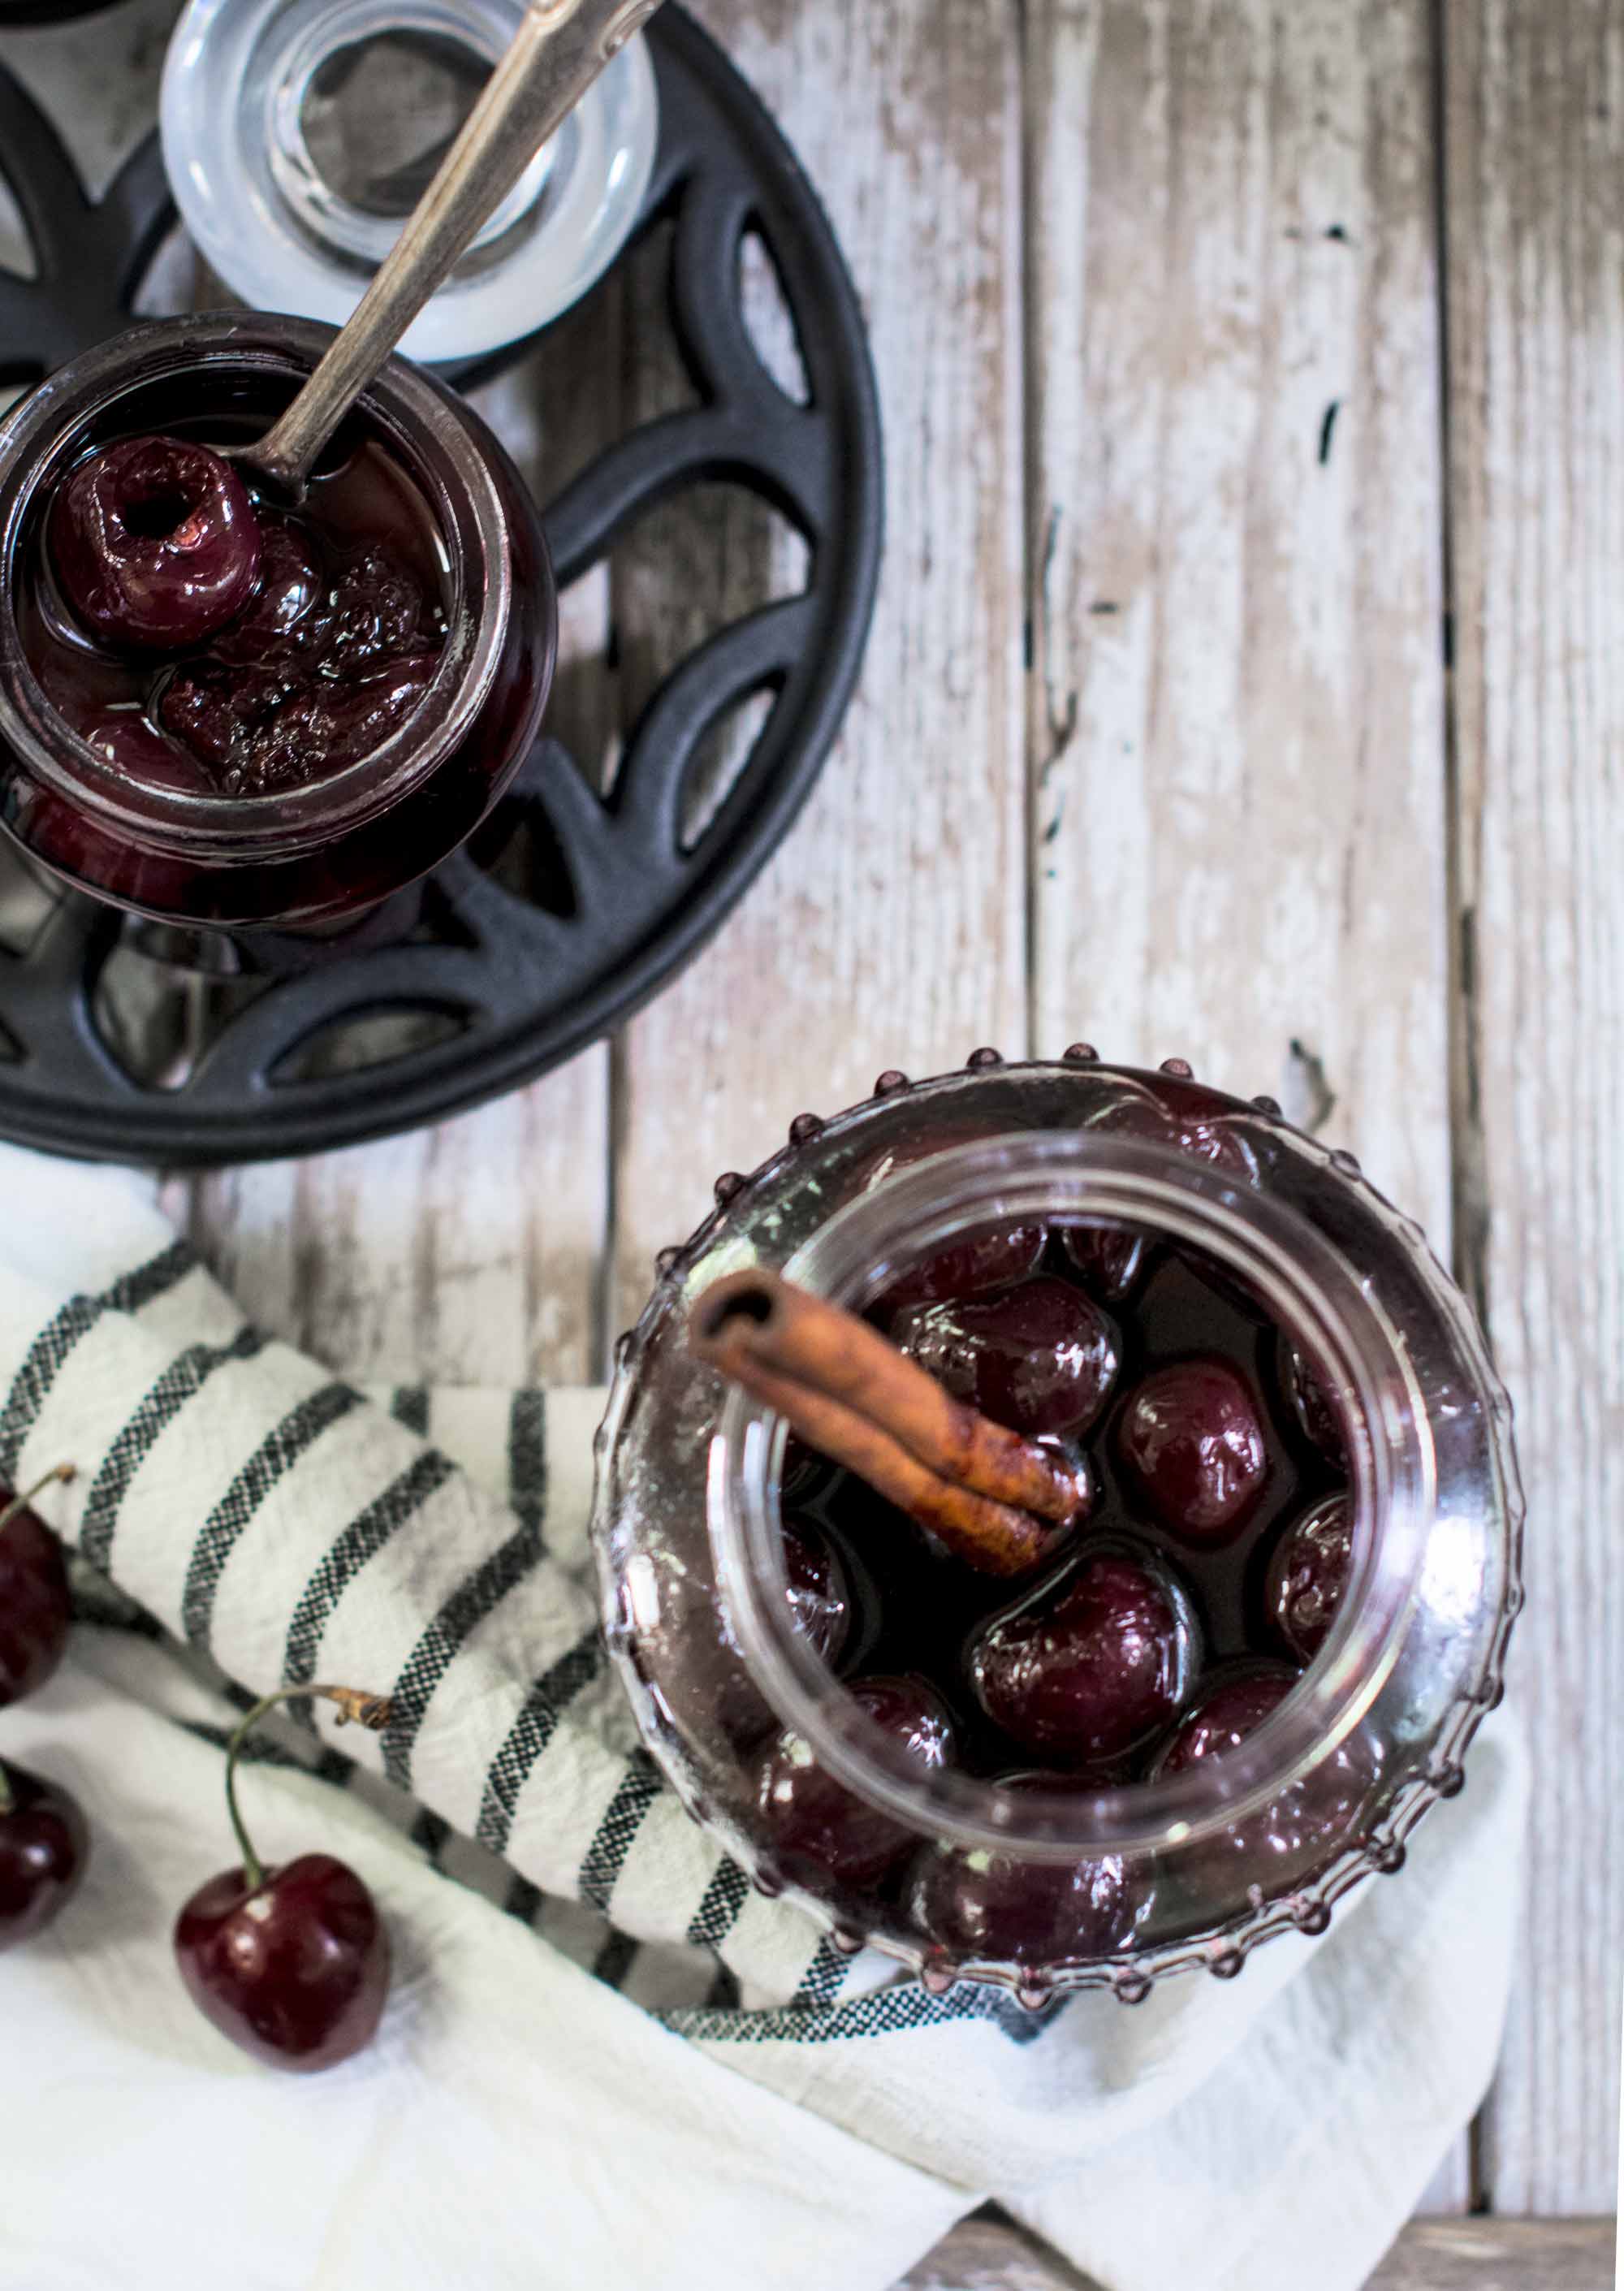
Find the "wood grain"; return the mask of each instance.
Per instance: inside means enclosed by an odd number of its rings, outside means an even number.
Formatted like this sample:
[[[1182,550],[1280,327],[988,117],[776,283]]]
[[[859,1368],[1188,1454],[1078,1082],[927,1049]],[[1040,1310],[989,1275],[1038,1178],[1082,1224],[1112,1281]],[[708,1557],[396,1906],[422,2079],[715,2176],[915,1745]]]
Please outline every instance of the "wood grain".
[[[1448,1198],[1436,277],[1426,0],[1186,5],[1179,0],[1038,0],[1027,10],[1033,689],[1034,1011],[1037,1038],[1054,1048],[1081,1033],[1115,1055],[1186,1056],[1220,1086],[1275,1094],[1298,1115],[1314,1115],[1443,1241]]]
[[[177,1181],[167,1189],[170,1202],[255,1318],[359,1379],[483,1383],[591,1382],[603,1371],[601,1283],[608,1196],[608,1050],[600,1044],[537,1083],[455,1121],[368,1146]],[[475,397],[543,497],[557,489],[616,428],[621,358],[618,294],[597,294],[551,334],[541,351]],[[599,776],[618,730],[617,682],[607,662],[607,580],[601,569],[579,582],[561,602],[560,664],[549,726]]]
[[[1484,2135],[1487,2179],[1497,2210],[1603,2211],[1616,2200],[1621,1978],[1624,1974],[1624,1843],[1617,1779],[1624,1765],[1624,675],[1618,639],[1624,580],[1624,16],[1610,0],[1460,0],[1444,9],[1449,240],[1450,435],[1459,1005],[1456,1078],[1464,1146],[1459,1221],[1463,1265],[1514,1396],[1530,1505],[1529,1607],[1513,1649],[1513,1689],[1532,1730],[1535,1776],[1530,1919],[1524,1968]]]
[[[622,1322],[642,1305],[655,1250],[681,1237],[708,1208],[714,1177],[773,1151],[803,1106],[827,1112],[864,1095],[886,1065],[925,1072],[959,1062],[982,1041],[1018,1051],[1024,1038],[1018,114],[1016,11],[1010,0],[705,0],[698,11],[776,111],[824,198],[865,304],[887,431],[888,534],[880,597],[861,689],[833,756],[793,835],[703,955],[628,1030],[621,1049],[615,1119],[615,1295]],[[763,541],[736,511],[722,523],[661,528],[660,627],[685,610],[698,622],[732,616],[760,579]],[[651,581],[628,567],[616,615],[647,625]],[[640,638],[623,625],[623,652],[635,666]]]
[[[1416,2223],[1408,2228],[1367,2285],[1367,2291],[1609,2291],[1613,2280],[1617,2223],[1612,2217],[1566,2221],[1470,2220]],[[1097,2291],[1097,2287],[1010,2224],[978,2217],[962,2223],[896,2286],[895,2291]]]
[[[1276,1094],[1296,1117],[1346,1143],[1448,1250],[1450,1186],[1444,779],[1437,293],[1427,7],[1419,0],[1186,8],[1166,0],[1040,0],[1027,11],[1032,798],[1034,1034],[1051,1049],[1081,1033],[1117,1054],[1187,1057],[1224,1087]],[[1473,2195],[1464,2138],[1427,2192],[1426,2210],[1465,2211]]]

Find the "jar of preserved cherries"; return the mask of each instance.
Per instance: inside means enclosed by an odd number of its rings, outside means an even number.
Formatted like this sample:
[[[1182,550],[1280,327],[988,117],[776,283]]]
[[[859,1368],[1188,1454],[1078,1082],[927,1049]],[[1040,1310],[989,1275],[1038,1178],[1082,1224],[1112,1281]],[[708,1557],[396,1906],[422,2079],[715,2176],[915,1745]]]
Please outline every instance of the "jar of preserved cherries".
[[[253,498],[225,455],[266,430],[318,360],[334,330],[306,320],[229,312],[143,324],[72,361],[0,420],[0,819],[27,856],[76,888],[167,924],[231,930],[322,931],[361,915],[441,863],[483,821],[535,745],[556,658],[557,590],[534,503],[505,451],[474,412],[430,375],[392,358],[357,403],[296,504]]]
[[[1064,1989],[1105,1986],[1132,2003],[1161,1975],[1197,1967],[1227,1977],[1272,1934],[1323,1930],[1339,1899],[1370,1873],[1398,1871],[1414,1823],[1461,1785],[1467,1743],[1500,1692],[1507,1639],[1520,1603],[1521,1500],[1506,1400],[1467,1306],[1420,1234],[1339,1154],[1286,1123],[1275,1108],[1198,1088],[1186,1073],[1108,1067],[1081,1049],[1059,1063],[1006,1065],[981,1052],[966,1071],[914,1085],[888,1073],[870,1100],[825,1122],[802,1117],[787,1149],[749,1178],[720,1180],[715,1215],[665,1260],[646,1313],[623,1345],[600,1443],[594,1527],[607,1636],[644,1739],[686,1804],[766,1890],[798,1900],[851,1949],[877,1945],[941,1990],[958,1978],[1001,1983],[1033,2006]],[[757,1266],[856,1314],[969,1406],[1063,1462],[1083,1493],[1077,1515],[1017,1580],[985,1572],[705,1363],[689,1331],[694,1306],[719,1277]]]

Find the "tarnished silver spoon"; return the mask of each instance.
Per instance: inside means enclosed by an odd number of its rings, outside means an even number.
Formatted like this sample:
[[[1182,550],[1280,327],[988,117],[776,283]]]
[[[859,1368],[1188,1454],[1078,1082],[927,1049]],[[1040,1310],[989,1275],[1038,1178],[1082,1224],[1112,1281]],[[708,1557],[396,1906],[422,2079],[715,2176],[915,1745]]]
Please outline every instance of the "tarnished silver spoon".
[[[521,27],[485,86],[453,145],[356,309],[285,410],[265,436],[230,455],[284,498],[301,499],[311,469],[349,409],[379,370],[404,333],[536,154],[621,48],[655,12],[662,0],[532,0]]]

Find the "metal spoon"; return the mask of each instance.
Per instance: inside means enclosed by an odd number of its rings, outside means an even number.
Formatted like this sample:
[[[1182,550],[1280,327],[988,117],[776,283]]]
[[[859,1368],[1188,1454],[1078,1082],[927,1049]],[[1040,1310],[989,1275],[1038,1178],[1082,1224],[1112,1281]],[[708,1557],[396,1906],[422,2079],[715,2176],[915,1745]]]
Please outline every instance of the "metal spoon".
[[[352,404],[374,377],[399,339],[542,147],[625,43],[655,12],[662,0],[532,0],[525,18],[396,244],[351,316],[285,412],[263,438],[234,452],[234,457],[285,498],[301,499],[312,466]]]

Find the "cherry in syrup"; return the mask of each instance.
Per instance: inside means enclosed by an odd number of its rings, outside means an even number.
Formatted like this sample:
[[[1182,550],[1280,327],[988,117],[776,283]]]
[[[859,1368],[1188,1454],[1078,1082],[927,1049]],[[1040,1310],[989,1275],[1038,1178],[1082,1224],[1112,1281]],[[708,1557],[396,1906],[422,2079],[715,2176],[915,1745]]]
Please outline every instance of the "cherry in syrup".
[[[20,618],[31,665],[56,710],[113,769],[165,791],[246,797],[266,795],[330,776],[372,754],[409,720],[432,682],[446,638],[438,543],[427,505],[378,441],[357,434],[313,482],[299,510],[278,510],[252,495],[230,462],[196,438],[149,437],[122,440],[89,454],[67,475],[49,507],[41,559]]]

